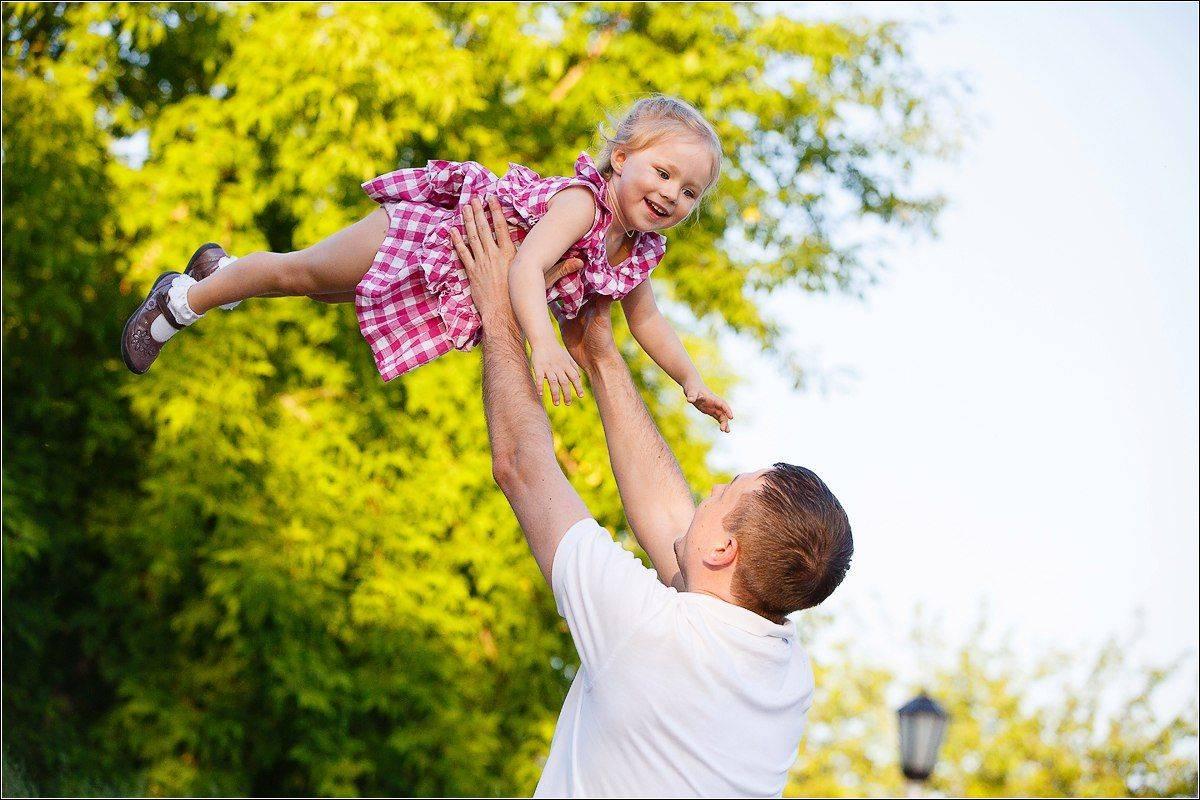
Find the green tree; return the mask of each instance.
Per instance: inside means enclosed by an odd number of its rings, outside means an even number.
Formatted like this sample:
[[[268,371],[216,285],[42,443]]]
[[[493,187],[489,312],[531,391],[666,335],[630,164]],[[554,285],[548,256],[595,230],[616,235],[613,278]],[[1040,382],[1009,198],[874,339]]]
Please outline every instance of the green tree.
[[[724,178],[698,222],[675,235],[657,278],[708,373],[730,379],[712,343],[719,331],[737,331],[778,351],[777,326],[758,311],[762,294],[783,286],[859,290],[874,274],[845,215],[874,220],[883,231],[931,224],[939,203],[908,188],[912,164],[945,145],[928,116],[940,89],[908,66],[902,30],[884,24],[803,22],[764,14],[752,5],[567,4],[6,4],[5,8],[5,660],[5,723],[36,783],[70,769],[134,776],[152,793],[494,794],[530,791],[576,659],[519,531],[490,477],[476,356],[453,354],[384,387],[349,310],[301,300],[250,302],[179,337],[150,375],[134,380],[120,371],[116,330],[154,277],[212,238],[234,252],[303,247],[371,210],[358,184],[377,173],[434,158],[479,160],[500,173],[511,159],[549,174],[567,172],[577,152],[591,145],[602,114],[649,90],[679,94],[703,109],[720,131],[728,154]],[[552,410],[559,458],[601,523],[625,530],[593,405]],[[715,478],[706,463],[712,432],[623,334],[623,346],[651,408],[697,489]],[[109,158],[110,147],[135,131],[148,136],[149,158],[135,167]]]
[[[1125,654],[1136,651],[1137,641],[1112,640],[1094,652],[1049,652],[1034,656],[1007,643],[997,644],[983,621],[970,638],[962,643],[929,642],[921,646],[933,666],[923,687],[947,709],[951,717],[937,767],[930,781],[930,791],[954,797],[1164,797],[1195,796],[1198,778],[1195,751],[1197,735],[1196,697],[1165,713],[1158,697],[1167,685],[1176,690],[1183,684],[1182,663],[1137,668]],[[828,630],[820,620],[808,632],[819,643],[815,670],[819,696],[809,716],[809,728],[786,793],[790,796],[851,797],[896,797],[905,791],[898,764],[898,735],[894,708],[914,693],[896,695],[905,686],[893,669],[878,663],[849,641],[828,641]]]
[[[42,769],[54,768],[39,755],[83,749],[73,730],[95,722],[112,695],[83,646],[91,603],[91,584],[104,568],[104,553],[86,533],[86,518],[94,500],[121,471],[134,472],[131,460],[121,455],[133,437],[128,411],[117,390],[121,379],[110,357],[111,343],[121,330],[113,310],[121,304],[113,243],[116,219],[107,191],[107,148],[92,123],[93,112],[81,71],[65,66],[43,80],[4,72],[3,274],[4,310],[3,504],[4,508],[4,719],[6,730],[38,730],[36,748],[12,748]]]

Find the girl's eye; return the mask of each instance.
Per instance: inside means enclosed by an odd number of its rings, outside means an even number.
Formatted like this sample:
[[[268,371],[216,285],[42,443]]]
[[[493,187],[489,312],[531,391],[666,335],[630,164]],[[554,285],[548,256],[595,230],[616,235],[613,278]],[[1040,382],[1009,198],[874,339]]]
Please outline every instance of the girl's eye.
[[[688,197],[692,199],[696,198],[695,197],[695,193],[692,190],[688,189],[689,190],[685,190],[684,194]]]
[[[658,174],[661,179],[666,180],[670,177],[669,176],[666,172],[662,170],[658,170]]]

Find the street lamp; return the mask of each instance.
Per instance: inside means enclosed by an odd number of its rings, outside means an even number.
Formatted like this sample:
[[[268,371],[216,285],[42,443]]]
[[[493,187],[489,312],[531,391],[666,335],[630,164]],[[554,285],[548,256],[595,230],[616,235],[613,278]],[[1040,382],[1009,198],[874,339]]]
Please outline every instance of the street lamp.
[[[945,709],[923,692],[898,710],[901,763],[904,776],[915,785],[909,788],[914,790],[932,774],[949,717]]]

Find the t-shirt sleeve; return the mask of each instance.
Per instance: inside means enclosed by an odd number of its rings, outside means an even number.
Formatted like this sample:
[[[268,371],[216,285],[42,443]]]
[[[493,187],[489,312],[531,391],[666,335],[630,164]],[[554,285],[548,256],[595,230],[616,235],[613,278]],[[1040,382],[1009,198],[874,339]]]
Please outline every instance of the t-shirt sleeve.
[[[637,626],[670,602],[675,590],[662,585],[654,571],[647,568],[630,552],[622,547],[592,518],[574,524],[559,543],[552,566],[552,589],[560,615],[565,619],[582,662],[594,677]]]

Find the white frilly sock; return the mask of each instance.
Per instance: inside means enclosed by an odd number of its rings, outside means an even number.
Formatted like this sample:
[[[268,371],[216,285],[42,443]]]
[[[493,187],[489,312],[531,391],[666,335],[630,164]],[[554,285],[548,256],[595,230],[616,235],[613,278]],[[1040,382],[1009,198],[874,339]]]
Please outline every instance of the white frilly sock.
[[[178,275],[172,281],[167,294],[167,306],[170,313],[177,323],[184,326],[190,326],[203,316],[194,312],[188,303],[187,298],[188,289],[197,282],[188,275]],[[164,343],[179,331],[161,314],[151,325],[150,334],[157,342]]]

